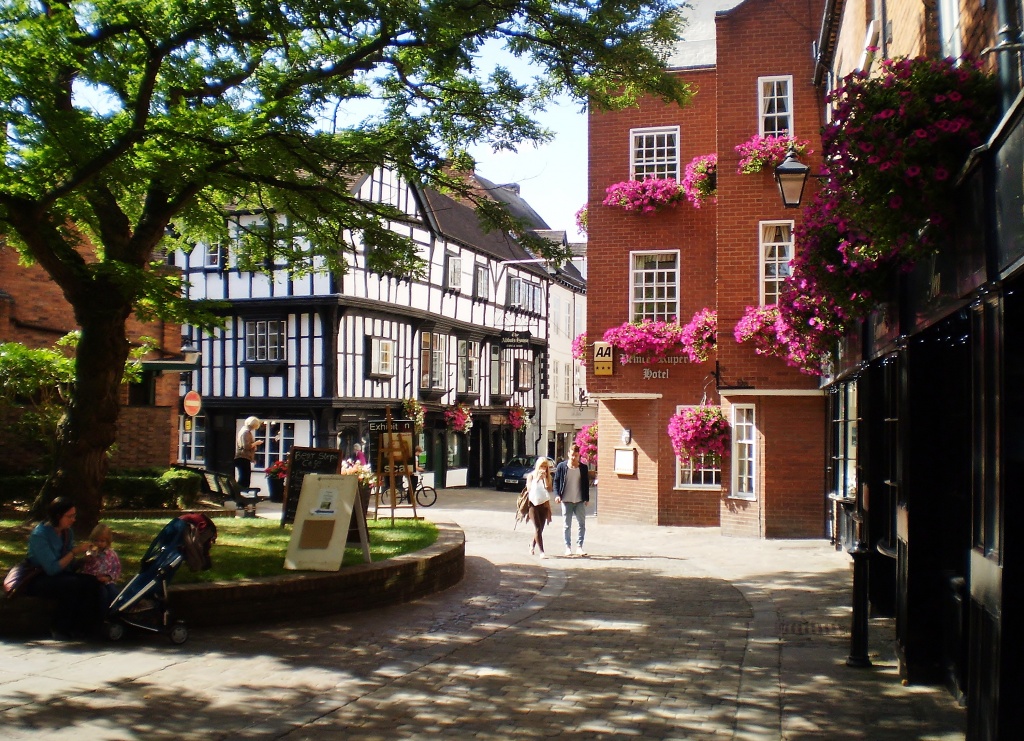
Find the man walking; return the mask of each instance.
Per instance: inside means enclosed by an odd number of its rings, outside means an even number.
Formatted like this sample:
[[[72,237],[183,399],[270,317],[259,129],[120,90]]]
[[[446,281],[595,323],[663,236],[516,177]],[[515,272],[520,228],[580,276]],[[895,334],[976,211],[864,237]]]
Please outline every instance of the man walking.
[[[572,518],[576,518],[578,525],[578,544],[577,555],[587,556],[584,548],[586,512],[586,506],[589,501],[589,477],[587,465],[580,463],[580,446],[574,443],[570,449],[570,460],[560,462],[556,467],[553,479],[553,486],[556,503],[561,503],[564,519],[565,556],[572,556],[571,538]]]

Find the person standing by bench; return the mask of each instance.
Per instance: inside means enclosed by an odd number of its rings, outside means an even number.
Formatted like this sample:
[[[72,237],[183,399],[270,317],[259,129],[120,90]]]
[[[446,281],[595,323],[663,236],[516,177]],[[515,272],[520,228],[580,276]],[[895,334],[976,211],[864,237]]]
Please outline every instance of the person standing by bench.
[[[236,447],[234,457],[234,464],[236,475],[236,480],[240,489],[251,489],[251,474],[252,466],[255,461],[257,448],[264,442],[255,438],[255,433],[262,425],[262,421],[253,415],[246,419],[236,437]]]
[[[53,636],[59,639],[96,634],[101,623],[105,607],[100,583],[92,577],[75,572],[75,558],[89,550],[93,544],[86,542],[75,546],[72,528],[78,513],[72,501],[64,497],[56,497],[49,506],[48,519],[38,524],[30,534],[27,558],[33,564],[43,569],[43,573],[33,579],[26,589],[26,595],[56,600],[57,606],[53,619]]]

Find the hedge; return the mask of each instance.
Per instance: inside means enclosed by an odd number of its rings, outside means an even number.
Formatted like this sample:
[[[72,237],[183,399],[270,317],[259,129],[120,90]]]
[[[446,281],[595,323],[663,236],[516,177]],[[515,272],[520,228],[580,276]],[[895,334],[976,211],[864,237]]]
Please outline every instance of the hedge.
[[[114,473],[107,476],[103,485],[104,509],[170,509],[193,506],[198,499],[202,484],[201,474],[180,469],[153,469],[142,472],[135,471]],[[27,503],[32,502],[44,484],[46,477],[42,475],[0,476],[0,504]]]

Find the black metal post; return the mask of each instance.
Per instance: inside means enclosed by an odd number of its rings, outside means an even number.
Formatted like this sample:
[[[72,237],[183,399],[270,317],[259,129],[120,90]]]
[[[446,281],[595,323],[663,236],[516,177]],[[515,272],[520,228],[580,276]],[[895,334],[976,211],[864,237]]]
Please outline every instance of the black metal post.
[[[853,559],[853,583],[851,640],[850,653],[846,662],[847,666],[860,668],[873,666],[868,656],[868,623],[869,607],[868,584],[868,568],[869,550],[860,540],[848,551]]]

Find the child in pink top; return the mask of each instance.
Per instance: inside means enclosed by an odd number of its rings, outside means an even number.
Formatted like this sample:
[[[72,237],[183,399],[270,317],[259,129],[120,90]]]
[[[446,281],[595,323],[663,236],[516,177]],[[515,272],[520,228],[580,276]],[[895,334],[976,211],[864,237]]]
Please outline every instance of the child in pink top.
[[[121,588],[116,583],[121,574],[121,565],[119,557],[112,548],[112,531],[110,527],[100,522],[93,530],[89,536],[93,546],[87,553],[80,571],[82,573],[94,576],[102,585],[109,605],[118,594]]]

